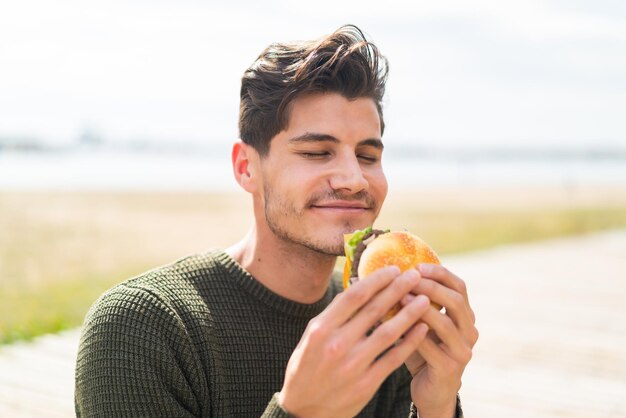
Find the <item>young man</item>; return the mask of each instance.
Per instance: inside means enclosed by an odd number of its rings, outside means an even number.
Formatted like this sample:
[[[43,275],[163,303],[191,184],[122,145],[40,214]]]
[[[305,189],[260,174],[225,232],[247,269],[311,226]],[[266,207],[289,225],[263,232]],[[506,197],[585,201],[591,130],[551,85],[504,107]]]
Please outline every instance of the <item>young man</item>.
[[[78,416],[251,417],[401,417],[412,416],[449,418],[462,415],[457,398],[462,374],[478,336],[464,283],[441,266],[421,265],[401,275],[395,266],[372,273],[377,279],[360,281],[345,291],[331,277],[337,256],[343,253],[343,233],[373,224],[387,193],[387,183],[381,166],[383,122],[381,102],[386,78],[386,61],[355,26],[345,26],[322,40],[293,44],[274,44],[264,51],[242,77],[240,121],[240,141],[233,146],[232,160],[235,179],[252,196],[255,222],[248,235],[227,250],[191,256],[123,283],[103,295],[86,316],[76,370],[76,410]],[[395,317],[368,331],[399,301],[403,307]],[[431,300],[447,308],[444,315],[429,304]]]

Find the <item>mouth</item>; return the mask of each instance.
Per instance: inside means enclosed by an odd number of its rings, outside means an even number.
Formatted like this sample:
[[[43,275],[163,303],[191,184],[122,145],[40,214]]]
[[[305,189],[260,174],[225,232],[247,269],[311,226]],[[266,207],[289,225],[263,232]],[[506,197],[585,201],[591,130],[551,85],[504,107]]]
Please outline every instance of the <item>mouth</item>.
[[[323,202],[312,204],[310,208],[317,209],[350,212],[356,212],[369,210],[372,208],[364,202],[356,201],[343,201],[337,200],[335,201]]]

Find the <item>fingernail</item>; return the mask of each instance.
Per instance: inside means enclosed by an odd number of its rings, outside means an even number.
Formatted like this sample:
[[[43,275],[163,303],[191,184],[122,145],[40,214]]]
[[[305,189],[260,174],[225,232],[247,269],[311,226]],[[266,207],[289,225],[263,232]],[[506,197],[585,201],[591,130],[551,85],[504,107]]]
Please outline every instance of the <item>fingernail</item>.
[[[429,304],[430,302],[429,298],[427,296],[423,295],[419,295],[414,299],[416,299],[414,303],[415,303],[421,306],[425,306]]]
[[[418,283],[421,276],[419,274],[416,270],[412,269],[404,272],[403,275],[405,276],[405,280],[407,280],[411,286],[416,286]]]
[[[403,273],[412,278],[417,278],[419,277],[419,273],[414,269],[408,269]]]
[[[430,264],[424,263],[420,263],[422,264],[419,264],[418,268],[421,274],[425,275],[429,275],[432,271],[433,266]]]

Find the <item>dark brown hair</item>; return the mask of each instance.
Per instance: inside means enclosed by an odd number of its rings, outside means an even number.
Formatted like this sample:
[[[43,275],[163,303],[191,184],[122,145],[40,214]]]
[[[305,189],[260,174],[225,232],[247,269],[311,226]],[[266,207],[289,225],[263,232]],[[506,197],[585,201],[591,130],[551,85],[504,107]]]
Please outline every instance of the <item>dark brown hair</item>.
[[[345,25],[329,35],[318,40],[293,43],[275,43],[267,47],[243,75],[240,96],[239,134],[242,141],[252,146],[263,156],[269,151],[270,140],[287,126],[289,115],[289,105],[296,97],[306,94],[322,92],[336,92],[349,99],[364,97],[372,98],[376,104],[381,121],[381,136],[384,129],[382,105],[388,70],[387,59],[379,53],[375,45],[367,41],[362,31],[354,25]]]

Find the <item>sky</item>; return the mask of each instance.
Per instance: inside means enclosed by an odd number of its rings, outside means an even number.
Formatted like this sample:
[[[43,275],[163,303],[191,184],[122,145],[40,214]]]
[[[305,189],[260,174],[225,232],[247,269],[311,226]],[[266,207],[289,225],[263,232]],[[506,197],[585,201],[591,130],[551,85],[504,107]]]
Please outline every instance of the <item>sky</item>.
[[[376,1],[241,1],[215,2],[187,0],[119,0],[97,1],[75,0],[24,0],[0,2],[0,137],[34,138],[57,143],[70,143],[85,131],[96,132],[108,141],[122,142],[139,140],[228,144],[237,139],[237,119],[240,75],[271,42],[318,38],[349,22],[358,25],[390,60],[390,75],[384,109],[387,128],[384,139],[440,147],[583,147],[604,146],[626,148],[626,4],[621,0],[576,0]]]

